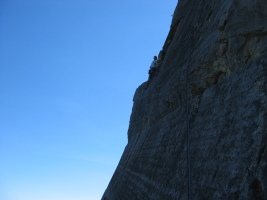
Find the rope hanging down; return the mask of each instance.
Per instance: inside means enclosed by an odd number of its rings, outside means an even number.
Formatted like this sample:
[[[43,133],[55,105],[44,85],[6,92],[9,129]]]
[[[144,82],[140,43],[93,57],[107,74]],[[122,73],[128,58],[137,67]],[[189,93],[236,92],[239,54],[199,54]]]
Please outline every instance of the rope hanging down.
[[[187,169],[188,187],[188,200],[192,200],[192,191],[191,184],[192,186],[191,175],[191,162],[190,157],[191,159],[190,150],[190,135],[189,118],[189,108],[188,91],[189,82],[188,77],[188,67],[187,65],[186,76],[186,113],[187,131]]]
[[[190,62],[188,62],[186,69],[186,114],[187,132],[187,178],[188,196],[188,200],[192,200],[192,183],[191,164],[191,153],[190,144],[191,146],[190,139],[190,123],[189,114],[190,116],[189,109],[189,96],[188,92],[189,88],[189,66]],[[191,37],[189,38],[191,41],[191,45],[189,45],[189,51],[191,51],[190,56],[192,56],[193,47],[194,29],[193,27],[191,34],[190,33]],[[191,60],[190,58],[189,60]]]

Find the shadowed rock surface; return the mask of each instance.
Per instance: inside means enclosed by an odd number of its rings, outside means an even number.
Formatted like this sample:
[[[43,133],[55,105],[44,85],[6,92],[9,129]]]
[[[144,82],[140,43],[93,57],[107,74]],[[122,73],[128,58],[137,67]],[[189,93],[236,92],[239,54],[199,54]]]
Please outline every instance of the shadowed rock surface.
[[[117,168],[101,200],[187,200],[187,117],[188,115],[191,140],[191,152],[192,196],[194,200],[267,200],[267,194],[267,66],[267,4],[265,0],[179,0],[173,18],[168,36],[159,57],[163,59],[160,65],[160,71],[155,77],[139,86],[134,96],[134,103],[128,133],[128,142]],[[187,68],[189,85],[187,90],[186,84]],[[189,104],[189,116],[185,111]],[[186,100],[186,91],[189,96]]]

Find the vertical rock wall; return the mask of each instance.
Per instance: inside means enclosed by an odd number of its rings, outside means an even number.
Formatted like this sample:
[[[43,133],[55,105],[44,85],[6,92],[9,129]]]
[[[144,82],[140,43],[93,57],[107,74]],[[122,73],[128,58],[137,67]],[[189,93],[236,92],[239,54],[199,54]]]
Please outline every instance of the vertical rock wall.
[[[169,33],[160,55],[162,59],[158,75],[139,86],[134,96],[134,103],[128,133],[128,142],[117,168],[102,198],[104,200],[183,200],[187,199],[187,115],[186,108],[189,104],[189,122],[191,145],[192,196],[194,200],[267,200],[267,45],[267,2],[263,0],[179,0],[173,18]],[[188,90],[186,86],[187,69],[189,85]],[[186,95],[186,90],[189,96],[187,102]]]

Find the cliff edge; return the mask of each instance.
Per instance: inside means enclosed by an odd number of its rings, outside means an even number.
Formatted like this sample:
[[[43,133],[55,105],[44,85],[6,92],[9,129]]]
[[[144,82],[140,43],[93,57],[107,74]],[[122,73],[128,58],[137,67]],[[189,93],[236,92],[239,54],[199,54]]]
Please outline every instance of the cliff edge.
[[[192,199],[197,200],[267,200],[267,194],[267,49],[267,3],[263,0],[179,0],[173,18],[168,36],[159,57],[162,61],[159,67],[159,73],[152,79],[139,86],[135,93],[133,106],[128,133],[128,142],[117,168],[101,200],[184,200],[188,198],[188,187],[192,194]],[[191,177],[187,172],[190,166]],[[191,161],[188,166],[188,154]],[[190,140],[188,152],[188,135]],[[192,182],[188,182],[190,176]]]

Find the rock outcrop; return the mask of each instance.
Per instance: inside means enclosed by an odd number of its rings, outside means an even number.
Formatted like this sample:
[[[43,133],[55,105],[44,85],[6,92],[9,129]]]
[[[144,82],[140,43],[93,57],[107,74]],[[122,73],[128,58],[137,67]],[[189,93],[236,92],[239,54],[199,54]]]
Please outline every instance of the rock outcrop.
[[[159,56],[162,60],[159,72],[155,77],[139,86],[134,96],[134,103],[128,133],[128,142],[117,168],[101,200],[184,200],[188,198],[188,168],[191,173],[191,181],[189,185],[194,200],[266,200],[267,196],[267,73],[267,4],[265,0],[179,0],[173,18],[167,39]],[[190,146],[189,152],[187,138],[189,132]],[[188,155],[191,160],[187,166]]]

